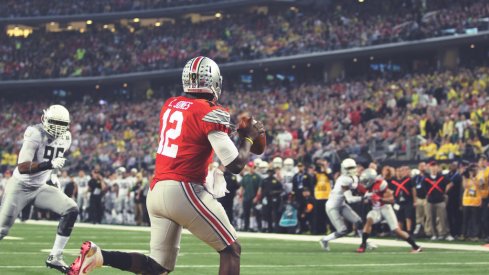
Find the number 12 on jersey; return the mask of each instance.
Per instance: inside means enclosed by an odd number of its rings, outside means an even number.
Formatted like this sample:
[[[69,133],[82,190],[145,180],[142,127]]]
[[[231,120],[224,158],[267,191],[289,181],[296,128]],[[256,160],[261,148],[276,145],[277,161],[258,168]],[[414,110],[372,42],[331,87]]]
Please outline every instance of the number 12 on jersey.
[[[157,153],[168,157],[175,158],[178,152],[178,145],[172,143],[172,141],[178,138],[181,134],[182,127],[183,121],[183,115],[181,111],[175,111],[170,115],[172,111],[171,109],[167,109],[163,115],[162,122],[162,127],[161,129],[159,146],[157,152]],[[174,127],[169,127],[170,122]]]

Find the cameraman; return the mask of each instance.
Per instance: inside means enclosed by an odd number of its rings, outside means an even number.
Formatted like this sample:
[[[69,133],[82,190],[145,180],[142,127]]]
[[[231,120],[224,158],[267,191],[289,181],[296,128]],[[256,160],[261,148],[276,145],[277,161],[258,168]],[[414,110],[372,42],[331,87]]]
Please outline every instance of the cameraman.
[[[477,167],[474,165],[470,165],[463,174],[463,185],[464,189],[462,202],[463,210],[463,225],[462,234],[465,239],[476,240],[479,233],[480,221],[480,213],[482,201],[481,190],[481,185],[477,177]]]

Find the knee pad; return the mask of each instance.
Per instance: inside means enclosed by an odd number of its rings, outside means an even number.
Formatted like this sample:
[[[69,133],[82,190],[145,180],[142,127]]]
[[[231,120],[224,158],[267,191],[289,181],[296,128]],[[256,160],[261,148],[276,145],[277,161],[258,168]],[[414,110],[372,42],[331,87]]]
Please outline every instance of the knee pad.
[[[79,212],[78,207],[74,207],[69,209],[61,216],[59,223],[57,234],[63,236],[70,236],[75,222],[76,222],[77,217]]]

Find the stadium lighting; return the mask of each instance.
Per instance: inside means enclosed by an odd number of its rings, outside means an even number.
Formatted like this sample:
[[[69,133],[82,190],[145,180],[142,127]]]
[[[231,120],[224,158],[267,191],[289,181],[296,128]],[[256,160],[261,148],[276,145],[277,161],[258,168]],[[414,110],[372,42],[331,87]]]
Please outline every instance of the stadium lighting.
[[[126,88],[127,88],[128,84],[127,83],[123,83],[123,87]]]
[[[312,66],[311,65],[310,63],[307,63],[307,66],[308,68]]]
[[[104,29],[107,29],[108,27],[107,23],[106,25],[105,23],[103,26]]]
[[[97,84],[95,87],[97,90],[100,89],[100,85]]]
[[[353,58],[353,62],[357,62],[358,61],[357,58]]]
[[[161,22],[156,22],[155,25],[156,27],[160,27],[161,26]]]
[[[68,30],[72,30],[73,28],[70,24],[67,28]]]
[[[254,71],[255,70],[251,69],[250,68],[249,73],[253,74],[251,73],[254,73]]]
[[[50,24],[51,26],[55,25],[55,22],[50,22]]]
[[[136,23],[140,22],[140,19],[139,18],[135,18],[134,17],[133,22]]]
[[[471,49],[474,49],[475,47],[474,43],[473,45],[472,43],[470,46]]]
[[[293,66],[292,64],[292,69],[295,69],[296,67],[295,63]]]
[[[370,56],[370,60],[374,60],[374,57],[372,56]]]
[[[216,18],[221,18],[222,17],[222,13],[218,12],[216,12],[215,15]]]
[[[364,3],[365,0],[358,0],[359,3]]]
[[[79,33],[84,33],[85,31],[84,27],[83,29],[82,27],[79,31],[81,32]]]
[[[90,25],[94,22],[91,20],[87,20],[86,23],[88,25]]]

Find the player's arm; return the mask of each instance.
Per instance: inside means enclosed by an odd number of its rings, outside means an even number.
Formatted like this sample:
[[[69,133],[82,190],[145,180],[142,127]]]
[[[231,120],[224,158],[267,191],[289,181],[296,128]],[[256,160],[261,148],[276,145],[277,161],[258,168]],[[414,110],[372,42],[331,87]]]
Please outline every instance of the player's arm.
[[[354,196],[352,193],[352,192],[348,186],[342,186],[343,193],[346,201],[348,204],[360,202],[362,198],[359,196]]]
[[[64,165],[65,159],[63,158],[57,158],[51,161],[40,162],[36,162],[32,161],[34,158],[36,151],[38,147],[38,144],[32,141],[26,140],[23,144],[19,154],[18,165],[18,169],[20,174],[32,174],[51,169],[56,168],[60,168]]]

